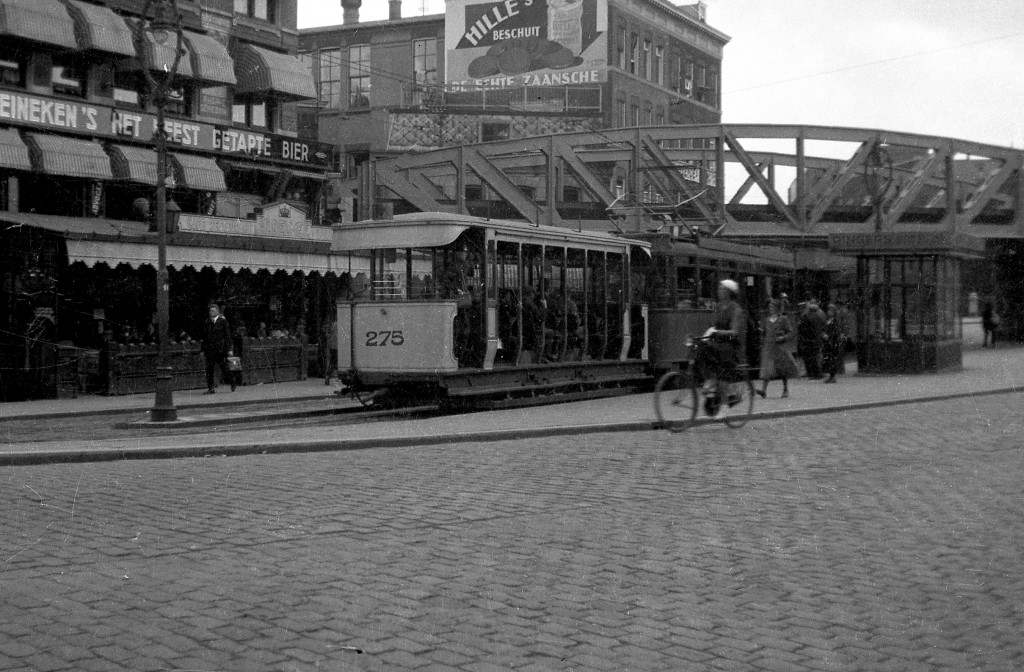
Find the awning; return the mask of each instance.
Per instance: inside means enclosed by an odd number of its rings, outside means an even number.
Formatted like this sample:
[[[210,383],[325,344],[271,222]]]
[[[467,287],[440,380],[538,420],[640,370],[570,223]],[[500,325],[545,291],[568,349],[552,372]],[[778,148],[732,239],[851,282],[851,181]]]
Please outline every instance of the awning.
[[[174,62],[177,36],[173,34],[169,36],[166,43],[162,45],[155,42],[151,34],[147,33],[144,45],[144,54],[139,54],[139,58],[122,62],[117,65],[118,70],[130,72],[139,71],[143,63],[152,71],[162,72],[169,71]],[[175,76],[191,79],[195,77],[191,61],[191,50],[187,40],[182,39],[182,53]]]
[[[310,180],[324,181],[326,177],[325,173],[319,173],[287,167],[283,169],[289,173],[289,178],[312,179]]]
[[[28,133],[26,139],[32,164],[35,170],[47,174],[97,179],[113,179],[110,159],[98,143],[85,140],[78,140],[56,135]]]
[[[167,249],[167,265],[180,269],[189,266],[198,269],[208,266],[218,271],[224,268],[277,271],[332,272],[339,274],[348,270],[348,261],[345,257],[314,253],[234,249],[169,245]],[[152,243],[76,240],[68,239],[66,243],[69,262],[82,262],[91,267],[100,262],[114,265],[125,263],[137,268],[143,265],[157,265],[157,246]]]
[[[157,155],[155,151],[141,147],[121,145],[110,145],[109,147],[112,171],[114,178],[153,186],[157,186]]]
[[[454,242],[460,234],[467,230],[468,226],[448,224],[434,224],[418,226],[400,225],[402,224],[361,226],[357,224],[334,226],[331,250],[335,252],[376,249],[385,248],[417,248],[440,247]]]
[[[184,30],[184,37],[192,53],[194,78],[199,81],[219,85],[228,84],[235,85],[236,81],[233,62],[226,47],[218,40],[212,36]]]
[[[271,94],[279,98],[295,100],[313,99],[317,97],[316,90],[310,67],[294,56],[275,52],[248,44],[241,43],[233,52],[237,81],[236,94]]]
[[[28,171],[31,170],[31,164],[27,147],[21,139],[17,131],[10,129],[0,129],[0,167],[11,169]]]
[[[123,19],[109,8],[76,0],[69,0],[68,5],[69,12],[73,20],[80,48],[126,56],[135,56],[135,52],[133,34]]]
[[[224,175],[214,159],[189,154],[171,153],[170,156],[177,165],[178,171],[179,185],[191,189],[222,192],[227,191]]]
[[[22,38],[76,50],[78,46],[75,36],[74,24],[65,6],[58,0],[0,0],[0,35]]]

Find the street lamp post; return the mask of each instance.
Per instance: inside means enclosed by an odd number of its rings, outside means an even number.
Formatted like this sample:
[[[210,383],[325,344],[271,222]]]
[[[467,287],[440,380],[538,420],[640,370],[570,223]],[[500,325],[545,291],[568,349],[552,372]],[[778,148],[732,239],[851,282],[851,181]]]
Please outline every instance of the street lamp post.
[[[173,369],[169,360],[169,276],[167,268],[167,216],[166,187],[167,141],[165,129],[165,109],[183,51],[182,44],[183,33],[175,0],[146,0],[139,19],[132,23],[136,52],[140,59],[150,98],[156,110],[156,127],[153,135],[157,155],[155,220],[158,250],[156,286],[158,357],[156,369],[156,382],[155,401],[149,417],[152,422],[167,422],[177,420],[177,411],[173,402],[172,381]],[[152,52],[149,39],[162,47],[172,35],[176,41],[173,65],[150,63],[147,55]],[[161,66],[154,76],[154,67]]]

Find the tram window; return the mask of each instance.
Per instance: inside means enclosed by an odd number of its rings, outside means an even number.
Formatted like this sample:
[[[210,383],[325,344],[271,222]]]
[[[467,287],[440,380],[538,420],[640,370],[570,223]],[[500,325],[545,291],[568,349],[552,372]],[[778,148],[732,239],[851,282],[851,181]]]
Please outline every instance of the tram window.
[[[407,298],[406,285],[406,250],[397,250],[393,248],[373,250],[371,258],[371,271],[370,284],[373,298],[379,300],[394,300]]]
[[[713,308],[717,298],[716,290],[717,286],[718,271],[713,268],[700,268],[699,273],[698,296],[702,308]]]
[[[408,263],[409,287],[408,298],[422,300],[434,298],[433,265],[433,251],[429,249],[413,249],[409,251]]]
[[[586,300],[586,251],[581,249],[569,249],[567,253],[566,270],[567,299],[566,308],[566,317],[567,339],[566,358],[572,360],[579,359],[583,352],[584,344],[587,307]]]
[[[606,300],[607,342],[604,354],[604,358],[613,359],[618,358],[622,345],[622,316],[621,312],[623,285],[623,255],[618,253],[608,253],[606,258],[607,264],[607,287]]]
[[[601,252],[587,251],[587,302],[586,325],[587,339],[586,350],[589,357],[593,359],[601,359],[605,348],[607,320],[606,292],[606,283],[605,254]]]

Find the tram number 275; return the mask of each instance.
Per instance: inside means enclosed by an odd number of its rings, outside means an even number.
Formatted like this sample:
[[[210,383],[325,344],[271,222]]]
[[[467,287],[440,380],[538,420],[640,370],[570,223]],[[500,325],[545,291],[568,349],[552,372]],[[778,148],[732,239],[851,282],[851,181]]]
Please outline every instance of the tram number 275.
[[[402,331],[370,331],[366,332],[366,339],[365,346],[371,347],[402,346],[405,341]]]

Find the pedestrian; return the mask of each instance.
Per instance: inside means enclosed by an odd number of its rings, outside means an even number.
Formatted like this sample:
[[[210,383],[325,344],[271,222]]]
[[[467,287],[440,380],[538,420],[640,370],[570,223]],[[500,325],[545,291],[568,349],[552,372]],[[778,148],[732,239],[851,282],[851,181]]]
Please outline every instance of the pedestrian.
[[[770,299],[768,303],[768,316],[764,324],[764,333],[760,356],[760,377],[763,385],[757,392],[762,398],[766,397],[769,380],[781,379],[783,387],[781,398],[788,398],[788,379],[797,376],[799,372],[795,361],[789,351],[789,344],[795,335],[795,331],[788,317],[781,312],[782,305],[780,299]]]
[[[993,348],[996,343],[996,330],[1000,323],[1001,319],[996,311],[995,300],[991,297],[986,300],[982,311],[983,343],[982,347],[989,347],[989,342]]]
[[[214,371],[215,367],[220,366],[222,375],[222,382],[229,380],[232,392],[236,387],[235,382],[227,363],[227,357],[233,354],[231,332],[227,320],[220,312],[219,307],[215,304],[211,304],[208,311],[209,317],[205,324],[205,336],[202,346],[206,369],[207,390],[205,394],[215,394]]]
[[[825,321],[820,317],[817,305],[810,300],[802,304],[802,312],[797,326],[798,338],[798,352],[804,363],[806,377],[810,379],[822,379],[821,366],[821,336]]]
[[[845,347],[846,337],[843,331],[837,307],[833,304],[828,305],[826,322],[822,334],[822,364],[823,372],[829,376],[824,383],[837,383],[835,376],[844,370]]]
[[[240,322],[234,332],[232,343],[233,343],[233,355],[238,358],[238,370],[232,371],[234,384],[240,386],[244,384],[244,378],[243,374],[245,362],[246,341],[248,337],[247,328],[244,322]]]
[[[338,345],[337,322],[332,319],[323,321],[318,347],[321,360],[322,369],[324,373],[324,381],[325,385],[330,385],[332,377],[337,369],[338,353]]]

